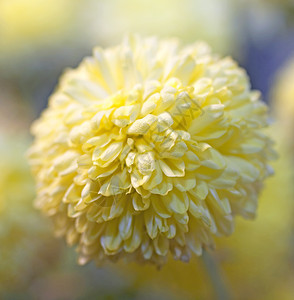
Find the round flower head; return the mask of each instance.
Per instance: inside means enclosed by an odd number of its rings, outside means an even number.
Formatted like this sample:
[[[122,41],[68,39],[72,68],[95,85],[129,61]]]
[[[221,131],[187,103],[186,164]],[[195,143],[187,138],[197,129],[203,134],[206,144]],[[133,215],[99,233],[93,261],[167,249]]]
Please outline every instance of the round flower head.
[[[66,71],[57,89],[50,99],[49,106],[33,127],[32,131],[36,138],[28,156],[37,182],[37,206],[54,220],[57,235],[65,235],[69,244],[78,244],[79,262],[84,263],[92,259],[100,262],[108,258],[113,260],[122,257],[162,264],[170,251],[176,259],[187,261],[192,253],[201,255],[203,246],[212,246],[212,235],[230,235],[234,226],[234,216],[253,217],[256,210],[258,193],[264,179],[270,172],[267,162],[272,156],[271,141],[262,131],[267,124],[267,108],[259,99],[259,93],[252,92],[245,72],[230,58],[222,59],[212,53],[206,44],[198,43],[181,48],[176,40],[144,39],[136,36],[128,38],[119,46],[105,50],[95,48],[92,57],[85,58],[77,69]]]

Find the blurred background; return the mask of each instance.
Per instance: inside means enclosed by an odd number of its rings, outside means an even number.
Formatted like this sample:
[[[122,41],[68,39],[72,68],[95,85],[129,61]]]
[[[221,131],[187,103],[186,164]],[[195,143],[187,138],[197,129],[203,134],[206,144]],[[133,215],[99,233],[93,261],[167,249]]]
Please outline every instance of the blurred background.
[[[257,219],[253,221],[236,220],[236,231],[232,237],[216,240],[217,250],[211,254],[233,299],[294,299],[294,194],[293,190],[294,110],[294,0],[288,0],[114,0],[0,0],[0,216],[0,299],[30,299],[53,300],[82,299],[216,299],[203,259],[195,258],[188,264],[169,260],[168,264],[159,271],[153,266],[141,266],[119,263],[97,268],[93,263],[80,268],[76,263],[75,249],[68,249],[63,241],[54,238],[51,224],[33,208],[34,186],[25,157],[25,152],[31,141],[29,129],[31,123],[47,105],[48,96],[52,93],[59,77],[65,68],[76,67],[84,56],[91,55],[92,48],[97,45],[104,47],[120,43],[124,34],[132,32],[144,35],[175,36],[187,43],[200,39],[208,42],[216,52],[233,57],[249,74],[253,88],[262,91],[264,101],[269,104],[274,125],[270,130],[280,157],[273,165],[277,174],[267,181],[265,190],[261,196]]]

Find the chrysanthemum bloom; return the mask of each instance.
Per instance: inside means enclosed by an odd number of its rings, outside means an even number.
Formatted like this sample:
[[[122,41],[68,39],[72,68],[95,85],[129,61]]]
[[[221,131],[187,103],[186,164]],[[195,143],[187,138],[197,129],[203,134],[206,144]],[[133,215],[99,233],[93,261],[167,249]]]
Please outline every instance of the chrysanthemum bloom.
[[[113,260],[122,257],[162,264],[170,251],[175,259],[187,261],[192,253],[201,255],[203,246],[212,246],[212,235],[229,235],[233,232],[235,214],[246,218],[253,217],[256,210],[258,193],[264,179],[271,171],[267,164],[272,155],[271,141],[262,131],[267,124],[267,108],[259,99],[259,93],[251,91],[247,76],[230,57],[222,59],[212,53],[206,44],[198,43],[181,48],[176,40],[159,40],[151,38],[130,37],[119,46],[104,50],[96,48],[92,56],[85,59],[77,69],[67,71],[63,76],[57,89],[50,99],[48,108],[34,125],[32,131],[36,138],[28,156],[37,182],[37,206],[55,221],[57,235],[65,235],[69,244],[78,244],[79,262],[84,263],[92,259],[100,262],[108,258]]]
[[[251,223],[241,218],[236,219],[236,232],[229,238],[216,238],[217,251],[212,254],[221,267],[222,274],[228,284],[232,298],[245,300],[252,299],[293,299],[293,293],[293,255],[293,227],[294,195],[293,182],[294,170],[290,167],[292,158],[285,142],[281,137],[281,127],[276,124],[271,129],[269,133],[277,143],[276,147],[279,153],[279,157],[273,164],[275,175],[268,179],[259,199],[258,218]],[[129,263],[126,267],[122,262],[116,270],[123,272],[124,279],[131,275],[135,282],[134,286],[142,288],[148,286],[148,291],[160,287],[161,290],[169,292],[169,296],[176,299],[182,299],[184,294],[186,299],[215,299],[210,281],[206,276],[203,262],[198,259],[191,259],[189,264],[182,264],[177,261],[170,260],[160,272],[148,265],[143,266]]]

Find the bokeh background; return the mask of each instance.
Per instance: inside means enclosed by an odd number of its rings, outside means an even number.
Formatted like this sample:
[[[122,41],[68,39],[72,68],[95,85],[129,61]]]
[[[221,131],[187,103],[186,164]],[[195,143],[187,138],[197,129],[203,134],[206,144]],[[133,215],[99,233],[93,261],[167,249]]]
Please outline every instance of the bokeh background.
[[[217,53],[234,57],[249,74],[253,88],[262,91],[264,101],[269,103],[273,125],[269,132],[275,140],[279,158],[273,165],[276,175],[267,181],[265,189],[261,196],[257,219],[253,222],[237,219],[235,232],[233,236],[216,240],[217,250],[210,254],[218,268],[223,281],[233,299],[294,299],[294,171],[294,2],[290,0],[111,0],[0,0],[0,299],[38,299],[42,300],[93,299],[215,299],[214,289],[202,258],[194,258],[187,264],[170,260],[160,271],[154,267],[120,263],[97,267],[93,264],[81,267],[76,264],[76,255],[74,249],[68,249],[63,241],[54,238],[51,224],[33,208],[34,186],[25,157],[25,152],[31,141],[29,129],[31,123],[47,105],[47,101],[64,69],[77,66],[83,57],[91,54],[92,48],[97,45],[105,47],[119,43],[126,33],[136,33],[166,37],[175,36],[187,43],[200,39],[208,42]]]

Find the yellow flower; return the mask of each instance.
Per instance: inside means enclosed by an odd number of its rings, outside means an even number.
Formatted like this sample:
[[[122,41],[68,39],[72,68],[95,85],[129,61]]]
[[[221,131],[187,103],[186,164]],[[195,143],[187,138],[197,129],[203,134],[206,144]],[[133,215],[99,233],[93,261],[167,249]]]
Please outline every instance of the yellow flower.
[[[230,58],[218,58],[204,42],[180,48],[177,40],[160,40],[135,36],[127,39],[119,46],[103,50],[96,47],[92,56],[85,59],[76,70],[68,70],[63,76],[57,89],[50,99],[48,108],[34,125],[32,131],[36,138],[29,154],[30,161],[37,183],[37,207],[54,220],[57,235],[65,235],[69,245],[78,243],[79,263],[85,263],[94,258],[98,263],[108,258],[114,260],[121,257],[163,264],[169,251],[175,259],[189,260],[191,253],[201,255],[203,246],[213,246],[212,235],[229,235],[233,232],[235,214],[251,219],[255,214],[258,194],[264,179],[271,171],[266,162],[273,156],[271,141],[262,131],[267,124],[267,107],[259,99],[259,93],[251,91],[246,73]]]
[[[293,299],[293,267],[291,262],[293,258],[293,213],[294,207],[293,168],[289,167],[291,163],[291,153],[281,138],[281,127],[276,125],[273,131],[271,127],[270,135],[275,138],[279,152],[279,159],[273,163],[276,174],[267,181],[259,199],[258,218],[251,223],[237,217],[235,234],[227,238],[218,238],[216,242],[217,248],[213,253],[215,260],[219,263],[221,274],[233,299]],[[190,264],[184,264],[171,260],[159,272],[151,266],[138,266],[134,264],[119,264],[116,270],[124,278],[131,278],[136,289],[145,288],[149,290],[156,289],[169,292],[177,299],[183,298],[183,292],[186,299],[214,299],[213,290],[207,272],[201,259],[191,259]]]

